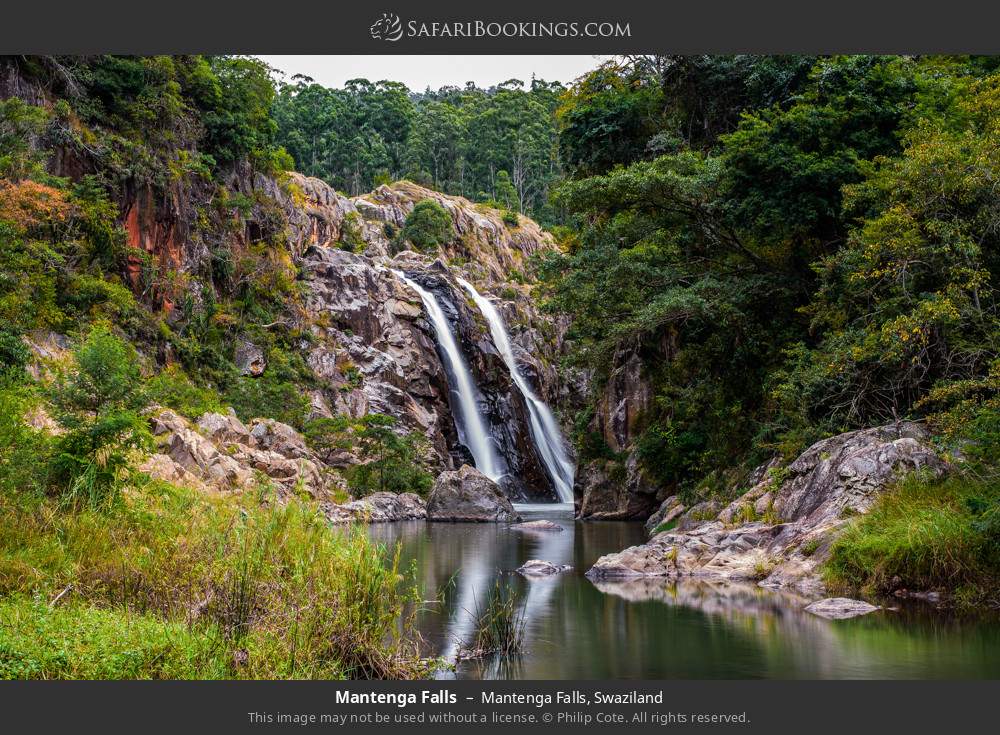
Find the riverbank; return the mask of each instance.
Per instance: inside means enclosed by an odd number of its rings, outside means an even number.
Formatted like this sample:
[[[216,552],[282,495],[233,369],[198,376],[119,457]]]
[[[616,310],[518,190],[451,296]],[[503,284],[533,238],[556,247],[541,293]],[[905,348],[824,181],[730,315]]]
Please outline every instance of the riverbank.
[[[417,599],[415,587],[391,547],[374,542],[356,528],[333,529],[313,505],[296,500],[280,503],[265,490],[239,497],[214,496],[154,481],[128,490],[115,505],[100,510],[62,507],[50,499],[32,493],[0,493],[0,678],[124,678],[267,679],[412,678],[427,675],[430,664],[419,656],[406,608]]]

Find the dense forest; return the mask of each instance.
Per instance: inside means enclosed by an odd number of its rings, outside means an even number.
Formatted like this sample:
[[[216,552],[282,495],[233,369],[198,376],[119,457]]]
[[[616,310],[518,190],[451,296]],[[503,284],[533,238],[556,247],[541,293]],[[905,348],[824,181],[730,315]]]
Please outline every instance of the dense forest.
[[[560,175],[555,113],[563,86],[534,79],[526,90],[523,81],[511,79],[489,89],[449,87],[415,94],[398,82],[352,80],[342,89],[329,89],[297,75],[291,84],[281,84],[272,110],[279,129],[276,140],[294,157],[298,171],[321,178],[339,189],[356,196],[379,185],[403,178],[453,194],[531,215],[540,220],[551,219],[549,193]]]
[[[318,457],[350,451],[363,458],[336,500],[380,490],[428,490],[425,438],[374,412],[359,419],[312,417],[308,395],[321,381],[302,356],[320,322],[304,316],[302,270],[287,245],[288,218],[277,202],[302,199],[285,172],[299,171],[353,197],[402,179],[497,210],[512,231],[529,215],[547,228],[557,244],[511,277],[566,328],[565,374],[582,375],[586,391],[560,406],[581,466],[597,463],[620,478],[631,458],[657,490],[694,502],[734,496],[750,469],[776,456],[786,461],[822,437],[911,418],[928,424],[940,449],[964,469],[945,482],[912,483],[890,497],[833,551],[830,584],[882,592],[889,577],[909,574],[914,584],[958,590],[971,604],[991,600],[1000,574],[1000,330],[996,286],[1000,273],[1000,59],[979,57],[634,56],[612,59],[567,86],[538,79],[414,92],[397,82],[356,80],[332,90],[301,76],[287,81],[254,57],[10,57],[0,61],[0,618],[30,621],[18,634],[0,631],[0,677],[416,676],[427,666],[396,623],[417,593],[401,587],[395,557],[362,534],[334,538],[308,498],[275,499],[268,483],[237,499],[216,497],[148,479],[135,459],[155,444],[145,410],[156,404],[191,420],[210,411],[279,421],[302,433]],[[626,364],[637,361],[651,394],[627,447],[612,448],[594,424],[604,390]],[[418,204],[403,228],[381,227],[394,248],[433,256],[454,235],[447,211],[431,201]],[[158,259],[131,241],[124,220],[145,207],[171,216]],[[48,644],[84,626],[90,642],[67,654]],[[336,246],[353,253],[365,247],[357,230],[344,226]],[[239,352],[246,343],[259,350],[266,370],[249,372]],[[39,350],[58,356],[51,371],[38,369]],[[340,364],[349,390],[358,368]]]

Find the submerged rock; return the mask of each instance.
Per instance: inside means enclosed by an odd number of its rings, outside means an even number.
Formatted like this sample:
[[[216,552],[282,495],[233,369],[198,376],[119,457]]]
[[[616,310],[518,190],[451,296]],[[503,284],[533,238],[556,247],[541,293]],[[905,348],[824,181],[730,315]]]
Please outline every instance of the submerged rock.
[[[814,444],[785,469],[755,474],[761,478],[753,488],[723,509],[706,502],[695,506],[680,516],[676,528],[656,535],[648,543],[602,557],[586,575],[591,578],[684,577],[724,580],[749,580],[774,588],[792,587],[811,595],[822,594],[822,584],[815,570],[828,554],[830,540],[854,515],[866,513],[885,488],[902,474],[919,469],[940,475],[948,468],[929,445],[927,431],[917,423],[901,423],[838,435]]]
[[[570,565],[555,565],[549,562],[541,560],[529,560],[515,571],[525,576],[548,576],[573,570]]]
[[[518,523],[511,526],[511,530],[528,531],[562,532],[565,529],[560,525],[549,520],[542,519],[531,521]]]
[[[863,601],[846,598],[828,598],[811,603],[803,608],[808,612],[827,619],[846,619],[868,614],[883,609]]]
[[[471,522],[517,522],[521,520],[508,499],[497,484],[470,465],[463,465],[460,470],[441,473],[435,481],[427,503],[427,520],[432,521]]]
[[[324,504],[323,509],[330,522],[338,524],[354,522],[377,523],[425,519],[427,514],[424,500],[414,493],[404,493],[378,492],[364,498],[343,504]]]

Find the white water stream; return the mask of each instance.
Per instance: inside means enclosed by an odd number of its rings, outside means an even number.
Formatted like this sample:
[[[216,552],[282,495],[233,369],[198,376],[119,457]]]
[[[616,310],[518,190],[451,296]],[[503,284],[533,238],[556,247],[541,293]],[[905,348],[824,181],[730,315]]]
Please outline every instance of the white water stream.
[[[533,391],[517,364],[503,318],[492,302],[483,296],[469,283],[461,278],[456,278],[460,285],[467,290],[488,322],[493,340],[509,370],[512,378],[524,397],[529,413],[529,429],[540,458],[546,469],[562,503],[572,503],[575,467],[567,452],[564,438],[550,409]]]
[[[450,325],[435,296],[399,271],[393,272],[420,296],[442,351],[446,369],[454,380],[449,386],[454,395],[460,419],[456,424],[460,439],[471,451],[477,469],[496,483],[504,473],[493,440],[479,408],[477,387],[462,353],[451,331]]]

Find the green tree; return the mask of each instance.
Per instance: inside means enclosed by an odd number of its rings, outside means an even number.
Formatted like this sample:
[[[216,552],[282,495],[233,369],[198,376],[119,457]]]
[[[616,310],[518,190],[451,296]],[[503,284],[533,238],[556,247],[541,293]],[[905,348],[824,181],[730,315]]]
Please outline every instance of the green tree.
[[[52,478],[56,492],[68,503],[83,503],[95,507],[112,503],[131,475],[130,454],[149,447],[151,439],[145,420],[138,414],[146,401],[137,355],[133,347],[114,335],[105,327],[97,325],[74,353],[74,366],[54,388],[52,398],[58,409],[57,419],[66,432],[56,439],[52,468]]]
[[[364,495],[377,491],[427,493],[432,483],[432,476],[419,464],[419,459],[426,451],[425,441],[416,433],[403,434],[398,432],[395,418],[382,414],[370,414],[357,421],[355,429],[356,447],[362,462],[351,469],[348,482],[356,495]]]
[[[453,225],[451,216],[446,209],[437,202],[431,199],[426,199],[418,202],[406,219],[398,236],[398,240],[412,243],[415,248],[422,252],[429,252],[450,242],[454,237]]]

